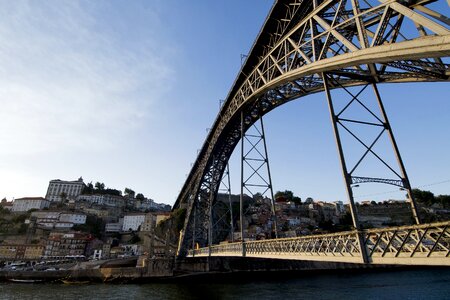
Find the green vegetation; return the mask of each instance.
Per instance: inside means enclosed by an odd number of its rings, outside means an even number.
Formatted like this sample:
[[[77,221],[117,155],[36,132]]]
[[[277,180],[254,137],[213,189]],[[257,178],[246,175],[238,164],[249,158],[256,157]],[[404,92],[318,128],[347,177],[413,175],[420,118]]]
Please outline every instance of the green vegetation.
[[[0,208],[0,215],[8,215],[11,213],[8,209],[4,209],[1,205]]]
[[[131,189],[126,187],[124,190],[125,197],[126,196],[133,198],[134,198],[135,194],[135,193],[136,192]]]
[[[27,224],[24,224],[25,220],[30,218],[31,212],[24,213],[20,214],[12,214],[8,211],[6,210],[2,210],[0,214],[0,233],[3,234],[21,234],[26,233],[28,226]]]
[[[29,214],[21,214],[13,216],[12,221],[14,223],[24,223],[25,221],[29,216]]]
[[[432,206],[432,205],[436,204],[440,205],[441,208],[446,209],[450,209],[450,195],[441,195],[435,196],[432,192],[428,191],[423,191],[419,189],[412,189],[412,194],[415,200],[420,204],[428,206]]]
[[[301,198],[297,196],[294,195],[292,191],[288,190],[284,190],[286,191],[277,191],[274,196],[275,200],[278,201],[284,201],[293,202],[298,205],[302,203]]]
[[[18,234],[24,234],[26,233],[29,226],[30,225],[26,224],[22,223],[21,225],[20,223],[20,226],[18,230]]]
[[[106,188],[105,184],[100,182],[96,182],[95,185],[91,182],[86,185],[86,186],[81,193],[86,195],[93,194],[107,195],[122,196],[122,191],[115,189],[110,188]],[[131,189],[127,187],[124,190],[123,195],[131,198],[135,198],[140,200],[144,200],[145,196],[141,193],[136,194],[136,192]]]
[[[84,224],[75,225],[73,228],[74,230],[89,233],[98,238],[100,238],[105,226],[104,221],[100,218],[95,216],[89,215],[88,215],[86,219],[86,223]]]
[[[68,201],[67,197],[67,194],[65,192],[61,192],[60,194],[61,200],[62,203],[66,203],[67,199]]]
[[[95,188],[100,191],[103,191],[105,189],[105,185],[104,183],[96,182],[95,184]]]
[[[88,183],[84,189],[83,188],[82,194],[94,194],[109,195],[122,196],[122,192],[119,190],[114,189],[110,188],[105,188],[105,183],[95,182],[95,188],[91,181],[90,183]]]
[[[140,242],[141,240],[141,238],[133,232],[132,231],[132,236],[130,240],[129,239],[129,243],[134,244],[136,244]]]

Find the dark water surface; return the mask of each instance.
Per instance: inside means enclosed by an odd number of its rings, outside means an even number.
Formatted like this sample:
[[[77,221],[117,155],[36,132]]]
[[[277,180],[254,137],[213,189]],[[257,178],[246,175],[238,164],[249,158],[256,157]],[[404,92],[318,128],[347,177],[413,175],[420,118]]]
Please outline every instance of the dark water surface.
[[[193,279],[188,282],[174,283],[120,284],[95,284],[81,285],[0,283],[0,299],[131,299],[257,299],[337,299],[341,300],[358,299],[450,299],[450,269],[433,269],[373,272],[367,273],[352,273],[314,274],[308,275],[267,273],[260,275],[258,279],[253,279],[251,272],[242,277],[225,280],[217,278],[206,282],[204,278],[200,277]]]

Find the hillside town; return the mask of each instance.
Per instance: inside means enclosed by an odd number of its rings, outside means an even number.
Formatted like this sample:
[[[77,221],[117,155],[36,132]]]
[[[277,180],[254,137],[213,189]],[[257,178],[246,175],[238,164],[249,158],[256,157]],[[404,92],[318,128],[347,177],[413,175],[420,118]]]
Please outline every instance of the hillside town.
[[[86,184],[81,177],[77,180],[67,181],[56,179],[50,181],[45,197],[29,197],[17,198],[12,201],[0,200],[0,268],[11,270],[50,270],[79,267],[79,261],[102,261],[133,258],[132,266],[144,265],[146,260],[153,258],[169,258],[174,256],[177,250],[178,235],[184,224],[185,209],[181,208],[171,211],[170,205],[157,203],[153,200],[126,187],[123,191],[105,187],[104,183]],[[326,202],[308,197],[303,201],[290,191],[276,192],[273,208],[271,199],[258,194],[251,196],[243,195],[243,240],[261,240],[275,237],[275,223],[277,236],[284,238],[344,231],[353,229],[349,205],[340,201]],[[413,224],[410,204],[407,200],[391,200],[381,202],[363,201],[357,203],[358,212],[363,228],[377,228]],[[225,243],[242,240],[240,229],[239,195],[218,194],[216,204],[213,209],[215,231],[214,243]],[[416,198],[420,201],[421,212],[425,221],[437,221],[448,220],[450,216],[449,196],[435,196],[429,192],[415,190]],[[271,209],[275,210],[275,220]]]
[[[349,204],[345,204],[341,201],[328,202],[307,197],[304,201],[297,197],[290,191],[284,191],[275,193],[274,209],[276,213],[277,229],[278,237],[295,237],[314,234],[330,233],[342,231],[352,230],[353,226]],[[356,203],[359,218],[362,228],[382,228],[391,226],[414,225],[410,202],[406,200],[387,199],[383,201],[364,200]],[[272,216],[271,199],[257,194],[252,197],[245,196],[244,216],[243,220],[244,240],[260,240],[274,237],[274,220]],[[431,193],[418,190],[413,190],[415,198],[418,202],[422,219],[426,222],[446,221],[450,219],[450,195],[440,195],[436,197]],[[222,203],[222,212],[216,212],[219,216],[230,211],[224,208],[231,202],[235,226],[233,235],[222,234],[222,239],[231,240],[241,240],[240,233],[236,228],[240,228],[239,212],[238,208],[239,202],[239,196],[234,196],[229,199],[227,195],[219,195],[218,201]]]
[[[125,188],[124,194],[118,190],[105,188],[104,183],[86,184],[81,177],[77,180],[67,181],[56,179],[50,181],[45,197],[29,197],[17,198],[12,201],[0,200],[0,267],[19,262],[27,262],[26,266],[30,268],[42,260],[58,260],[70,259],[74,260],[122,258],[149,254],[150,246],[150,237],[157,223],[169,217],[171,209],[170,205],[160,204],[135,192],[129,188]],[[157,247],[152,249],[152,255],[159,255]],[[153,247],[159,240],[153,239]],[[46,269],[54,269],[51,265]]]

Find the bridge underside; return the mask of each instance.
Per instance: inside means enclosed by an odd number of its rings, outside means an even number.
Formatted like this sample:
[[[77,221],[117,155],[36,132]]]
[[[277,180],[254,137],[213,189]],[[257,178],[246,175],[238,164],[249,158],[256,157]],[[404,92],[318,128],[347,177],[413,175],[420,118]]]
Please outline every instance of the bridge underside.
[[[446,5],[445,1],[419,0],[415,1],[341,0],[280,0],[275,3],[212,128],[185,183],[174,207],[187,209],[185,223],[180,242],[180,255],[184,255],[198,243],[201,247],[220,241],[213,241],[210,225],[213,217],[212,210],[223,174],[231,154],[247,129],[268,112],[292,100],[322,91],[369,84],[410,82],[449,81],[450,65],[448,59],[450,55],[450,18],[432,9],[435,2]],[[269,251],[262,254],[256,252],[251,255],[272,255]],[[341,255],[344,259],[353,260],[353,256]],[[374,264],[377,260],[377,254],[372,253]],[[389,257],[389,253],[382,253],[383,259]],[[397,254],[396,260],[403,255]],[[325,82],[325,76],[330,83]]]

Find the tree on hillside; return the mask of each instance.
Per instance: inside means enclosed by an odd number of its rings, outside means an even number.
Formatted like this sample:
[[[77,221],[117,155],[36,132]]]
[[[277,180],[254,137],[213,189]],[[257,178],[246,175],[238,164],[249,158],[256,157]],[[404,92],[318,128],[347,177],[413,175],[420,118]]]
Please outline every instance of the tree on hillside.
[[[112,195],[118,196],[122,196],[122,192],[119,190],[108,188],[106,188],[103,192],[103,194]]]
[[[93,194],[94,192],[94,184],[93,186],[92,182],[90,182],[83,188],[82,193],[83,194]]]
[[[63,203],[64,203],[68,200],[67,198],[67,194],[65,192],[61,192],[60,195],[62,204]]]
[[[427,205],[431,205],[435,202],[435,198],[433,193],[429,191],[423,191],[419,189],[412,189],[412,195],[417,202]]]
[[[95,188],[99,191],[103,191],[105,189],[105,185],[104,183],[96,182],[95,184]]]
[[[430,206],[434,204],[439,204],[443,208],[449,208],[450,206],[450,195],[441,195],[435,196],[432,192],[428,191],[424,191],[419,189],[412,189],[412,194],[414,198],[417,202],[422,204],[425,205]]]
[[[136,196],[136,199],[140,200],[144,200],[145,198],[145,197],[142,193],[138,193]]]
[[[437,203],[440,203],[444,209],[449,209],[450,207],[450,195],[437,195],[439,196],[435,197]]]
[[[301,204],[301,198],[299,197],[294,195],[292,191],[288,190],[284,190],[286,191],[280,191],[276,192],[274,196],[275,200],[282,200],[296,203],[297,204]]]
[[[126,187],[124,190],[125,197],[126,196],[133,198],[135,197],[135,191],[134,191],[131,189]]]

